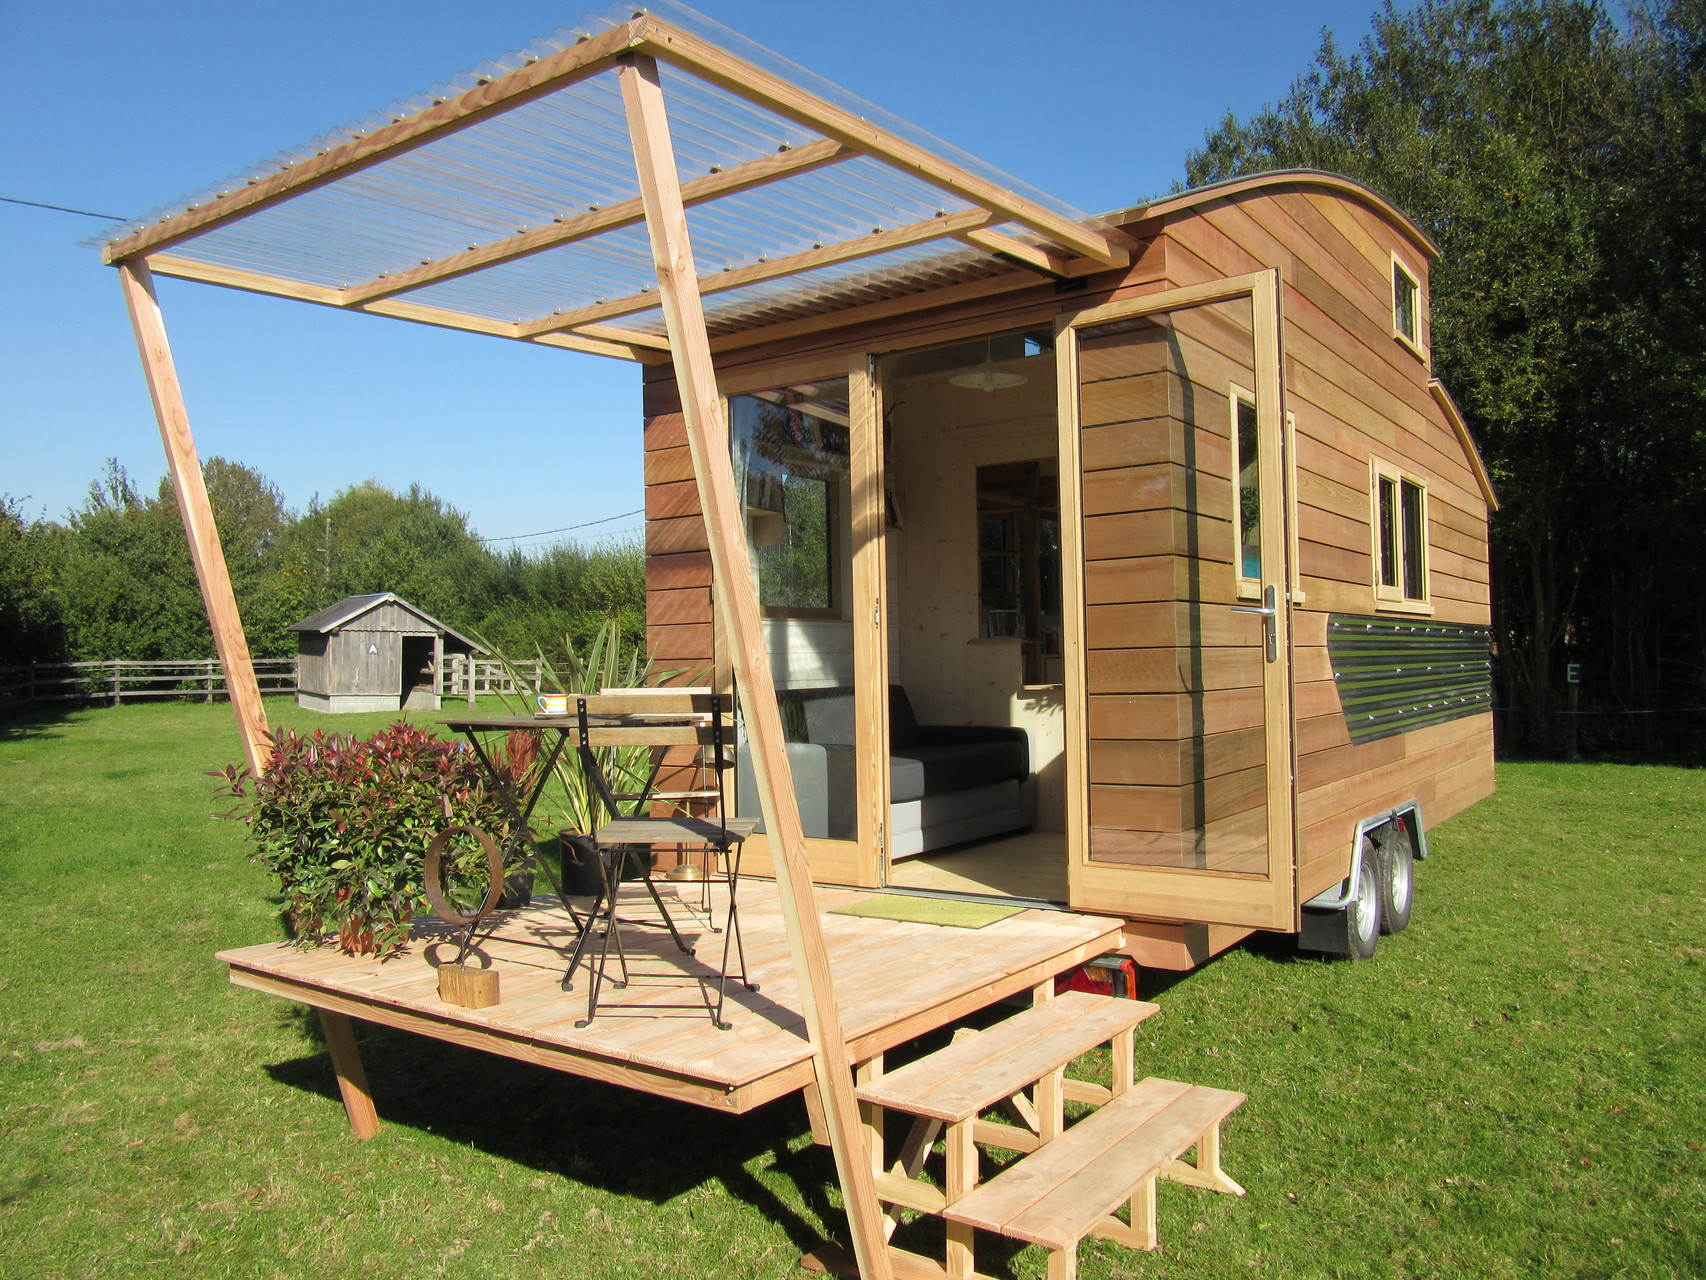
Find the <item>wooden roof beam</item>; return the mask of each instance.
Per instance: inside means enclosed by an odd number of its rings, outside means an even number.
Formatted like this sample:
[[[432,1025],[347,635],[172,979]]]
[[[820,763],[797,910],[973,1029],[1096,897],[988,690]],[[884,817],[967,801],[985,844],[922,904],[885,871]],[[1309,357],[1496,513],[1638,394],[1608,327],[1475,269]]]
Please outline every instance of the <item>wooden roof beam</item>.
[[[636,198],[426,264],[375,279],[344,291],[348,306],[388,297],[519,259],[643,221],[644,212],[641,200]],[[689,181],[682,186],[683,203],[690,207],[832,164],[855,154],[851,148],[832,139],[822,140]]]
[[[765,644],[757,591],[745,535],[744,500],[737,490],[727,444],[727,425],[696,286],[696,273],[656,64],[638,57],[619,74],[647,216],[646,223],[682,401],[682,415],[705,526],[714,586],[713,597],[728,640],[750,748],[757,795],[772,847],[772,864],[821,1106],[844,1199],[860,1274],[866,1280],[895,1280],[884,1231],[885,1216],[876,1192],[853,1085],[852,1064],[814,895],[779,704]]]
[[[333,148],[323,154],[267,176],[107,246],[103,260],[113,264],[147,251],[160,249],[265,208],[475,124],[494,115],[555,92],[606,69],[614,56],[638,45],[654,24],[638,19],[607,30],[460,95]]]
[[[164,254],[154,254],[142,259],[155,275],[163,275],[384,316],[435,326],[513,339],[531,338],[516,324],[395,300],[383,300],[352,308],[342,303],[340,290],[233,268],[198,263]],[[584,335],[559,334],[545,344],[608,357],[645,361],[655,359],[660,340],[646,334],[629,335],[623,330],[609,329]]]
[[[648,17],[636,20],[643,32],[636,47],[695,76],[848,145],[973,204],[1002,215],[997,221],[1017,222],[1050,241],[1106,266],[1126,266],[1132,258],[1124,240],[1114,233],[1097,230],[1046,209],[989,180],[977,176],[813,94],[666,23]]]
[[[702,296],[875,255],[955,235],[997,221],[999,216],[978,208],[772,260],[721,272],[699,279],[697,293]],[[660,305],[658,293],[644,292],[521,324],[518,335],[524,337],[580,327],[597,321],[653,309]]]

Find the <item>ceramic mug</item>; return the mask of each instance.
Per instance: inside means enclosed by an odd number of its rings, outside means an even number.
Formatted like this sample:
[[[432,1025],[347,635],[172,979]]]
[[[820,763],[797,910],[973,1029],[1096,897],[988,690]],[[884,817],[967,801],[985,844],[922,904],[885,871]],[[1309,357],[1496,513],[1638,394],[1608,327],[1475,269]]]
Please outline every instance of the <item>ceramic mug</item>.
[[[545,694],[536,697],[536,702],[541,714],[548,715],[568,715],[568,696],[564,694]]]

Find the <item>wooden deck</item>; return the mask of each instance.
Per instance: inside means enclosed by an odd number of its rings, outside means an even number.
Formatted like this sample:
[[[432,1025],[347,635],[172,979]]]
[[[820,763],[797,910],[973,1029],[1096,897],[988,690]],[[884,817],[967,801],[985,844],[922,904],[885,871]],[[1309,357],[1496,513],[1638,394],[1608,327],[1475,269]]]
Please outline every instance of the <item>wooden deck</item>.
[[[671,913],[697,957],[677,952],[641,889],[625,888],[622,914],[632,982],[624,991],[605,986],[596,1020],[584,1030],[573,1025],[586,1010],[586,982],[579,972],[570,993],[559,986],[575,934],[567,915],[548,896],[506,918],[478,951],[501,975],[501,1003],[481,1010],[447,1005],[438,998],[435,965],[455,959],[443,926],[430,919],[419,924],[407,952],[385,960],[347,957],[333,948],[302,950],[277,942],[218,953],[234,983],[337,1013],[720,1110],[741,1112],[800,1089],[813,1080],[810,1055],[775,885],[754,879],[741,885],[740,906],[750,975],[760,988],[756,993],[730,982],[726,1032],[712,1027],[703,997],[721,956],[723,936],[707,929],[698,885],[679,886],[685,902]],[[861,1061],[1113,949],[1119,944],[1119,920],[1034,909],[976,930],[829,914],[833,909],[871,896],[869,891],[819,887],[816,894],[842,1022],[854,1061]]]

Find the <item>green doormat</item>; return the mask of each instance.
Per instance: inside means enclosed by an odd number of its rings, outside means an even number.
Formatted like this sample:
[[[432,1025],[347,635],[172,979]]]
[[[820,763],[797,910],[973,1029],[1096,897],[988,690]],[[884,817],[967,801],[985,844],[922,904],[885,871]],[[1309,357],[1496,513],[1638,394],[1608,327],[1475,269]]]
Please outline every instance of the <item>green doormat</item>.
[[[851,905],[834,909],[830,913],[970,929],[979,929],[1025,911],[1025,907],[899,895],[876,895]]]

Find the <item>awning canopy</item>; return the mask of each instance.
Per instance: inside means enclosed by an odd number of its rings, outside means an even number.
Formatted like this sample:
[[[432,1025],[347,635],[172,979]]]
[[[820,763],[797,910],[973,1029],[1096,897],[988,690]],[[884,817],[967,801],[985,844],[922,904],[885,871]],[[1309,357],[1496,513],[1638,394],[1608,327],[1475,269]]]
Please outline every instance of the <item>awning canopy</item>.
[[[1017,270],[1073,277],[1130,260],[1119,230],[1019,184],[824,84],[771,56],[718,28],[716,43],[691,29],[712,25],[687,9],[664,5],[676,22],[624,8],[545,40],[243,175],[104,241],[107,262],[145,260],[153,272],[532,342],[631,358],[662,359],[668,350],[617,69],[626,56],[657,59],[711,338]]]

